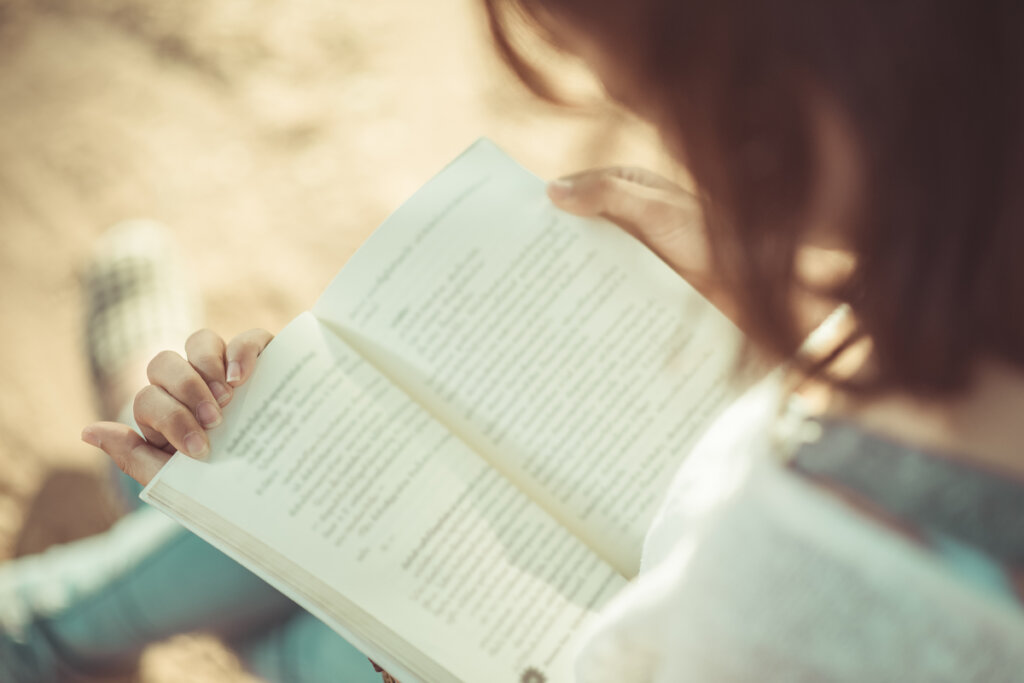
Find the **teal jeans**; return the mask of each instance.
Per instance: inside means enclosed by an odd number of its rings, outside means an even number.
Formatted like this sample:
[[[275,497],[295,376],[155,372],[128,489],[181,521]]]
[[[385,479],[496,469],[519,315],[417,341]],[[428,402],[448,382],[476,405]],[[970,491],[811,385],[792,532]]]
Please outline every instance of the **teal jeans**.
[[[199,631],[218,634],[236,650],[249,671],[270,681],[299,682],[380,683],[381,677],[361,652],[255,575],[153,508],[137,503],[138,485],[117,473],[137,507],[107,532],[67,547],[75,567],[63,607],[43,620],[44,631],[61,657],[77,668],[88,670],[135,658],[147,644],[181,633]]]

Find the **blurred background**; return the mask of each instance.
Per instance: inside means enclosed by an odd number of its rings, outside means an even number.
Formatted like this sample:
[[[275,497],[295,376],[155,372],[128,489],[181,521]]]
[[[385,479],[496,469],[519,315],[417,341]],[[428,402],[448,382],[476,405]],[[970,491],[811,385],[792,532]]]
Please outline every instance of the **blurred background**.
[[[0,561],[104,529],[118,514],[104,487],[104,457],[78,440],[81,427],[99,417],[84,349],[81,271],[96,237],[115,222],[134,217],[156,218],[170,227],[191,259],[192,274],[203,293],[207,325],[227,336],[255,326],[275,331],[312,303],[341,266],[381,220],[476,137],[489,136],[534,172],[549,177],[595,165],[629,163],[669,171],[652,132],[607,106],[571,112],[537,101],[506,72],[491,48],[478,0],[0,0],[0,367]],[[229,652],[208,637],[192,634],[152,647],[143,659],[142,681],[247,681]]]

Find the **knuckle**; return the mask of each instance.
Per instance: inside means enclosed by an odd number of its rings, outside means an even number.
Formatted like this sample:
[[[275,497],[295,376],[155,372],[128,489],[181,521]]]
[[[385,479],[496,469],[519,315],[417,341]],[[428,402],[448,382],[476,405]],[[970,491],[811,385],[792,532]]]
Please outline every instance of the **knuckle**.
[[[203,327],[195,331],[187,338],[186,345],[190,345],[207,341],[218,336],[211,329]]]
[[[266,330],[262,328],[252,328],[242,335],[247,341],[258,344],[272,335]]]
[[[608,177],[617,178],[630,182],[637,182],[640,175],[640,170],[634,166],[618,166],[608,169]]]
[[[160,392],[158,388],[152,384],[148,384],[138,391],[135,397],[134,404],[136,415],[138,415],[140,410],[145,410],[147,407],[152,405],[156,394]]]
[[[176,358],[179,358],[178,354],[170,350],[163,350],[156,354],[150,361],[147,366],[147,375],[151,380],[154,375],[158,375],[161,371],[173,364]]]
[[[217,354],[207,351],[196,353],[189,359],[192,366],[199,370],[210,372],[215,371],[223,366],[223,359]]]
[[[595,177],[593,183],[595,191],[600,194],[607,194],[616,190],[617,188],[616,176],[611,173],[601,173]]]
[[[674,228],[684,223],[684,218],[681,212],[672,206],[661,202],[652,202],[645,206],[645,210],[647,222],[654,226]]]
[[[248,356],[257,356],[273,336],[266,330],[259,328],[253,328],[237,336],[232,343],[239,353]]]
[[[120,471],[131,478],[135,479],[136,466],[130,455],[118,452],[120,453],[112,454],[111,456]]]
[[[152,389],[148,398],[153,398],[155,403],[159,402],[156,394],[165,392],[178,401],[195,402],[205,397],[205,382],[192,366],[175,354],[176,359],[160,366],[150,377]]]
[[[628,166],[626,167],[621,167],[618,174],[621,179],[630,183],[647,187],[652,186],[652,174],[647,170],[641,167],[635,166]]]
[[[190,404],[194,404],[206,397],[206,390],[207,386],[204,380],[196,373],[191,373],[188,375],[176,377],[174,384],[168,389],[171,396],[179,400]]]
[[[192,431],[194,420],[190,411],[185,408],[182,404],[175,402],[175,404],[164,409],[155,415],[151,423],[153,427],[169,440],[173,440],[173,437],[183,437],[187,432]]]
[[[154,362],[158,362],[165,365],[173,363],[181,358],[179,354],[174,351],[168,349],[159,352],[154,358]]]
[[[145,466],[134,456],[132,452],[129,452],[117,461],[118,467],[125,475],[138,482],[143,484],[147,483],[145,476]]]
[[[258,355],[262,348],[262,345],[256,340],[251,338],[244,341],[241,346],[241,350],[244,355],[254,357]]]

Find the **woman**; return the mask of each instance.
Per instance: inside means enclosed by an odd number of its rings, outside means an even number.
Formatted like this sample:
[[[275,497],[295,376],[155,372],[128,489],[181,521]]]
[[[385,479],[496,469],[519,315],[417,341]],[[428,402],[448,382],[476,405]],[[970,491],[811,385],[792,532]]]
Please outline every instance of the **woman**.
[[[757,353],[791,359],[822,312],[845,302],[850,312],[838,337],[789,363],[789,376],[811,400],[795,408],[790,384],[768,380],[722,417],[683,468],[648,536],[642,572],[630,590],[611,605],[579,654],[580,681],[777,680],[1015,680],[1024,669],[1024,409],[1024,271],[1015,262],[1024,252],[1024,109],[1024,15],[1015,2],[908,1],[875,5],[861,1],[748,3],[690,0],[485,0],[498,48],[515,71],[540,94],[554,98],[556,92],[515,43],[523,20],[558,47],[583,58],[615,99],[659,128],[668,147],[691,172],[698,188],[696,200],[660,178],[636,170],[589,171],[551,184],[550,195],[559,206],[575,213],[607,216],[643,241],[747,330]],[[227,344],[210,331],[190,337],[187,360],[163,354],[150,367],[153,386],[137,396],[134,411],[145,438],[113,422],[89,426],[82,437],[105,450],[125,472],[144,483],[176,448],[201,457],[221,405],[250,374],[270,334],[255,331]]]

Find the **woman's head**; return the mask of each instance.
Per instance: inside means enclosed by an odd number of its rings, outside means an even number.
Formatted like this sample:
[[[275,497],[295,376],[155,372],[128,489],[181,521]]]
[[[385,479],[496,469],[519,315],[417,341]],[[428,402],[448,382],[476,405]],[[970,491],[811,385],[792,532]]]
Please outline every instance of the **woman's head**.
[[[522,17],[553,44],[584,57],[614,97],[660,128],[669,147],[690,170],[700,190],[716,262],[758,343],[779,354],[789,353],[798,342],[791,306],[797,282],[794,261],[798,245],[833,240],[855,254],[856,269],[829,295],[852,304],[863,333],[873,341],[877,387],[939,393],[961,389],[976,359],[994,355],[1024,366],[1024,268],[1015,261],[1024,257],[1024,12],[1015,0],[971,1],[911,0],[875,3],[863,0],[744,2],[736,0],[485,0],[499,49],[519,75],[543,95],[553,93],[542,72],[516,49],[515,32]]]

